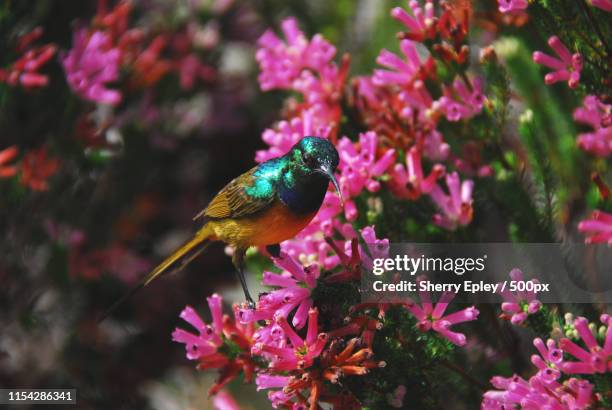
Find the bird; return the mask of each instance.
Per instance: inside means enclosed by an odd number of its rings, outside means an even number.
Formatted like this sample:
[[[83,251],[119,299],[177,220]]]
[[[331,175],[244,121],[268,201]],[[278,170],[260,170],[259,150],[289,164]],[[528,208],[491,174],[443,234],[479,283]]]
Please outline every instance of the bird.
[[[180,271],[204,251],[211,242],[220,241],[234,248],[232,260],[249,307],[255,306],[244,276],[244,256],[249,247],[265,247],[274,258],[280,256],[280,243],[294,237],[308,225],[321,207],[331,182],[343,204],[340,187],[334,173],[339,163],[339,155],[333,144],[326,138],[305,135],[286,154],[259,164],[232,180],[217,193],[206,207],[192,219],[202,225],[192,237],[181,245],[148,274],[131,290],[108,309],[99,321],[103,320],[132,295],[164,274]]]

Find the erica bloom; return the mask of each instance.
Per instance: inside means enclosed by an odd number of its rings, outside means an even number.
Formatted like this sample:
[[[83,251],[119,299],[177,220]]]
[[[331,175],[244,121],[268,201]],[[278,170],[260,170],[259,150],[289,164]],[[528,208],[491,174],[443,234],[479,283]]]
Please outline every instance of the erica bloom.
[[[573,116],[575,121],[585,124],[591,127],[594,131],[580,134],[577,141],[579,147],[584,150],[593,154],[604,157],[612,154],[612,105],[602,103],[596,96],[590,95],[585,97],[582,107],[577,108],[574,112]]]
[[[483,410],[527,409],[584,410],[591,408],[595,401],[592,384],[585,380],[573,378],[569,379],[562,384],[557,382],[546,383],[538,377],[533,377],[528,381],[516,375],[509,378],[496,376],[491,379],[491,383],[497,390],[487,391],[484,395],[481,408]]]
[[[566,337],[560,340],[559,345],[562,350],[578,360],[579,361],[566,361],[560,365],[564,372],[570,374],[588,374],[612,372],[612,318],[607,315],[602,315],[601,320],[606,328],[605,331],[603,344],[599,345],[595,336],[589,326],[588,320],[583,317],[579,317],[574,320],[574,326],[586,349],[578,345]]]
[[[308,313],[309,318],[307,331],[305,339],[299,336],[282,315],[277,314],[274,319],[283,331],[290,343],[284,346],[274,345],[259,342],[253,345],[252,352],[255,354],[266,354],[272,357],[268,368],[275,371],[289,371],[299,369],[305,369],[311,366],[320,354],[327,343],[328,339],[327,333],[318,333],[318,313],[317,309],[311,309]]]
[[[498,8],[500,12],[504,13],[508,13],[526,9],[528,6],[527,0],[498,0]]]
[[[218,294],[214,294],[207,299],[212,317],[212,324],[206,324],[192,307],[188,306],[182,311],[180,316],[196,330],[196,334],[177,328],[172,334],[172,339],[177,342],[185,344],[187,359],[198,361],[198,369],[219,369],[220,377],[208,393],[214,394],[230,381],[237,376],[240,371],[244,371],[245,379],[248,383],[252,378],[255,368],[250,356],[250,351],[254,329],[252,324],[242,324],[222,313],[222,299]],[[240,350],[238,354],[231,353],[236,350]],[[234,317],[237,312],[235,308]]]
[[[579,53],[572,54],[557,36],[551,36],[548,41],[549,46],[554,50],[558,57],[553,57],[539,51],[533,52],[533,61],[554,70],[546,75],[545,80],[546,84],[549,85],[561,81],[568,81],[569,88],[576,88],[578,85],[583,64],[582,57]]]
[[[579,223],[578,228],[580,232],[585,233],[587,237],[585,240],[586,243],[607,243],[612,246],[612,214],[597,210],[592,213],[590,218]]]
[[[406,155],[406,164],[405,168],[402,164],[396,164],[391,175],[391,179],[389,183],[390,189],[399,197],[413,200],[417,199],[423,194],[429,193],[436,186],[437,180],[445,175],[445,167],[440,164],[435,164],[429,174],[425,176],[421,162],[422,156],[421,151],[415,146],[410,149]]]
[[[516,294],[512,293],[507,287],[501,294],[504,299],[504,301],[501,306],[502,311],[509,317],[511,322],[516,325],[523,323],[530,314],[535,314],[540,310],[542,305],[541,302],[536,299],[536,293],[533,291],[517,291]],[[509,276],[513,281],[522,282],[524,281],[524,275],[522,271],[515,268],[510,272]],[[537,282],[536,280],[532,280],[532,282]]]
[[[612,12],[612,0],[591,0],[589,1],[592,6],[596,7],[608,12]]]
[[[22,185],[26,186],[35,191],[46,191],[49,187],[47,180],[50,177],[58,170],[60,163],[58,159],[53,158],[49,158],[46,148],[42,147],[42,148],[28,152],[23,158],[21,166],[21,181]]]
[[[404,60],[390,51],[383,49],[377,58],[376,62],[390,70],[375,69],[372,80],[375,85],[389,85],[393,84],[402,85],[408,85],[414,81],[415,77],[418,73],[421,66],[421,59],[418,53],[414,42],[407,40],[400,41],[400,48],[406,59]]]
[[[433,216],[433,223],[447,230],[454,230],[458,227],[468,225],[472,220],[473,216],[472,199],[473,181],[469,180],[461,182],[457,171],[446,175],[446,182],[449,193],[445,193],[437,183],[431,190],[430,196],[441,212]]]
[[[292,325],[299,329],[306,325],[309,310],[312,306],[311,292],[314,287],[319,276],[319,265],[312,265],[305,267],[283,251],[279,258],[272,258],[276,266],[280,267],[285,270],[280,274],[264,271],[262,281],[264,285],[276,287],[277,289],[263,295],[257,302],[255,310],[241,309],[240,314],[241,320],[247,322],[255,320],[272,320],[276,314],[286,318],[295,310],[292,320]]]
[[[414,302],[407,303],[406,307],[415,317],[418,321],[417,326],[422,332],[433,330],[456,345],[462,346],[466,344],[466,338],[464,334],[452,331],[450,327],[456,324],[474,320],[478,317],[479,311],[473,306],[450,314],[444,315],[450,303],[455,296],[454,292],[444,292],[435,305],[431,301],[431,297],[429,292],[422,291],[420,293],[421,304],[420,306]]]
[[[121,55],[120,50],[113,47],[111,37],[103,32],[97,31],[89,34],[86,28],[75,31],[73,41],[73,48],[61,59],[70,86],[76,94],[85,99],[104,104],[116,105],[120,103],[122,97],[119,91],[108,88],[108,83],[117,81],[119,77],[119,66]]]
[[[350,199],[360,195],[364,188],[371,192],[377,192],[381,186],[378,178],[382,176],[393,163],[395,158],[395,151],[391,149],[386,150],[377,160],[377,147],[378,137],[375,132],[370,131],[360,135],[358,144],[354,144],[352,141],[345,137],[340,140],[338,144],[338,150],[340,158],[339,170],[341,175],[338,179],[344,195],[346,199],[344,206],[345,215],[348,221],[352,221],[356,219],[358,215],[355,203]]]

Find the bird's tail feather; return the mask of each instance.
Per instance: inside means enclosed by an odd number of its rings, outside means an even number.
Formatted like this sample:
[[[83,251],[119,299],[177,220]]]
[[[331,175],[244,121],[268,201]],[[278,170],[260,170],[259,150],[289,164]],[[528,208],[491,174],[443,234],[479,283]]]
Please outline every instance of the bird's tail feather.
[[[187,241],[176,250],[147,275],[135,286],[117,301],[99,318],[100,323],[112,313],[127,300],[144,287],[162,275],[181,270],[202,252],[203,252],[213,239],[214,233],[207,224],[198,231],[194,237]]]

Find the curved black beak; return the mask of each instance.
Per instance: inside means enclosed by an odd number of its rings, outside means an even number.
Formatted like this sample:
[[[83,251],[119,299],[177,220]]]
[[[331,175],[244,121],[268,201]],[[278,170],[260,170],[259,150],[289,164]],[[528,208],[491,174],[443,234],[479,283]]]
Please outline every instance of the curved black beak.
[[[325,166],[321,166],[317,171],[323,174],[331,181],[334,186],[335,190],[336,190],[341,202],[341,205],[344,206],[344,202],[341,190],[338,182],[332,170],[329,168]]]

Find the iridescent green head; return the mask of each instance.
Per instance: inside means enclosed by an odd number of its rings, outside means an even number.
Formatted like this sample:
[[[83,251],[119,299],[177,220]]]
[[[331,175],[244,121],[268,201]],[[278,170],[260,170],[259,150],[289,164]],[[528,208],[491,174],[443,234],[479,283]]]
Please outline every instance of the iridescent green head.
[[[334,175],[334,173],[339,163],[339,156],[337,151],[333,144],[328,140],[324,138],[310,136],[306,136],[294,145],[289,155],[291,157],[293,164],[309,174],[314,174],[316,173],[324,175],[332,182],[342,200],[342,197],[339,185]]]

